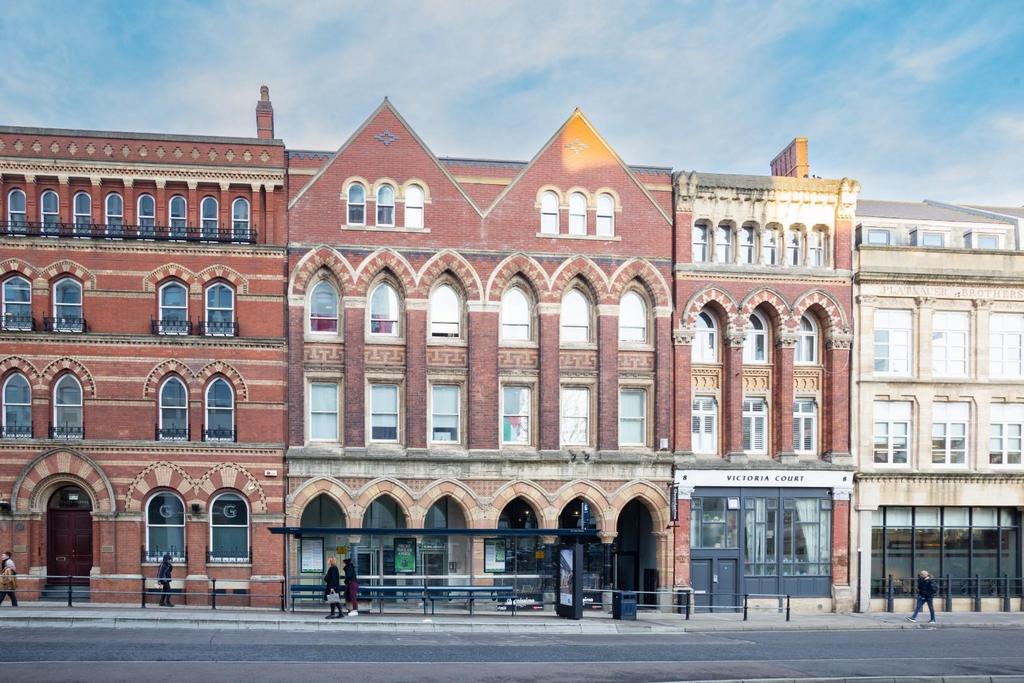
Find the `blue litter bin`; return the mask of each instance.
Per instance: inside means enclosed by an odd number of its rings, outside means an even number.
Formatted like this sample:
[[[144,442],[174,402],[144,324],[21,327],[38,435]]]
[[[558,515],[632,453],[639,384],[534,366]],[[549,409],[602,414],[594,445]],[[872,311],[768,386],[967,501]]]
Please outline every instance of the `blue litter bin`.
[[[636,620],[637,616],[637,594],[633,591],[618,591],[613,594],[612,614],[613,619],[622,620]]]

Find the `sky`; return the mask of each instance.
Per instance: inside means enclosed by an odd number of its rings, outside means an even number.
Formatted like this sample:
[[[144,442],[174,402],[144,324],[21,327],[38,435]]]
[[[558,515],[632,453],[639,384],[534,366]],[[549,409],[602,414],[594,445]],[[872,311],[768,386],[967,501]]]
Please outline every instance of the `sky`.
[[[859,180],[864,198],[1024,205],[1024,13],[1021,0],[895,1],[672,2],[443,0],[326,2],[321,0],[193,2],[5,0],[0,25],[0,125],[237,136],[254,136],[259,85],[268,84],[275,110],[276,134],[292,149],[336,150],[387,95],[436,155],[529,160],[578,105],[626,162],[719,173],[767,173],[770,159],[796,135],[809,138],[812,175]]]

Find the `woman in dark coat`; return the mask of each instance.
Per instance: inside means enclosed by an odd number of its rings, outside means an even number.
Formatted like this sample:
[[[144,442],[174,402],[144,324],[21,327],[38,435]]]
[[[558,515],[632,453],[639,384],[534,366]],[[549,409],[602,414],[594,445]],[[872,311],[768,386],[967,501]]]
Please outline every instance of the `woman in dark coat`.
[[[158,579],[163,591],[161,597],[160,606],[173,607],[170,596],[171,584],[171,577],[173,568],[170,553],[164,555],[158,571]]]
[[[344,616],[341,599],[341,585],[340,574],[337,565],[336,559],[332,557],[328,561],[329,567],[324,577],[325,585],[325,597],[328,601],[331,611],[325,618],[329,619],[340,618]],[[329,597],[332,593],[339,596],[336,602],[331,602]],[[334,613],[337,609],[337,614]]]
[[[358,616],[358,594],[359,586],[357,577],[355,567],[350,558],[344,560],[344,577],[346,595],[351,605],[351,611],[349,611],[348,616]]]

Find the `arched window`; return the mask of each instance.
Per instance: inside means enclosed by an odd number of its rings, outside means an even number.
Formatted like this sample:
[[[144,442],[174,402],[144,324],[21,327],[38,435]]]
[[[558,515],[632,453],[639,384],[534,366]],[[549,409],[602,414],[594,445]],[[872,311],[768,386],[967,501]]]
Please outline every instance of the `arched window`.
[[[143,194],[139,196],[137,203],[137,223],[139,227],[139,234],[143,237],[152,237],[154,233],[154,229],[156,221],[156,205],[155,200],[152,195],[147,194]]]
[[[715,231],[715,235],[714,256],[717,263],[731,263],[733,259],[732,248],[732,229],[730,224],[726,223],[722,223]]]
[[[57,381],[54,387],[52,439],[80,439],[84,437],[82,389],[78,381],[73,375],[66,374]]]
[[[212,196],[207,196],[203,198],[200,206],[201,212],[201,237],[205,239],[213,239],[217,238],[219,230],[219,208],[217,199]]]
[[[8,195],[8,220],[11,224],[18,225],[22,225],[27,222],[26,194],[20,189],[12,189]]]
[[[623,296],[620,302],[619,313],[619,342],[628,342],[643,343],[647,341],[647,307],[643,298],[635,291],[627,291]]]
[[[338,297],[334,288],[328,281],[321,281],[313,289],[310,296],[309,331],[313,333],[337,333],[339,328]]]
[[[456,338],[460,336],[461,308],[459,297],[451,286],[446,284],[438,287],[430,294],[430,336],[434,338]]]
[[[798,333],[797,344],[795,356],[795,362],[802,363],[813,364],[817,362],[817,355],[818,340],[817,325],[807,314],[801,317]]]
[[[715,319],[708,312],[704,311],[697,316],[696,332],[692,349],[692,359],[694,363],[712,363],[717,362],[718,333]]]
[[[211,528],[209,562],[247,563],[251,561],[249,549],[249,510],[247,501],[241,496],[235,493],[223,493],[215,498],[211,505],[210,524]]]
[[[761,239],[761,250],[762,254],[761,258],[764,265],[778,265],[778,230],[771,228],[767,228],[762,232]]]
[[[603,193],[597,196],[596,229],[597,236],[614,236],[614,198],[609,194]]]
[[[506,291],[502,298],[501,311],[501,339],[508,341],[522,341],[531,339],[531,323],[532,317],[530,309],[530,300],[520,287],[512,287]]]
[[[181,282],[173,281],[161,286],[159,293],[159,312],[158,333],[163,334],[172,334],[177,335],[189,333],[188,306],[188,295],[186,287]]]
[[[32,438],[31,390],[28,380],[21,373],[14,373],[8,377],[3,386],[3,392],[2,437],[7,438]]]
[[[114,226],[120,228],[123,224],[124,203],[120,194],[116,193],[110,193],[106,196],[105,205],[105,222],[107,226]],[[118,230],[113,232],[120,232]]]
[[[164,381],[160,389],[159,398],[159,413],[158,440],[189,440],[188,412],[188,401],[187,392],[184,384],[178,377],[170,377]]]
[[[754,264],[756,253],[755,246],[755,228],[751,225],[744,225],[739,232],[739,261],[743,264]]]
[[[559,234],[559,199],[557,194],[552,191],[547,191],[542,194],[541,201],[541,221],[540,232],[544,234]]]
[[[235,199],[232,204],[232,239],[244,240],[250,238],[250,205],[248,200],[240,197]]]
[[[231,386],[222,378],[217,378],[208,385],[206,393],[206,408],[205,441],[234,441],[236,436],[234,425],[234,395]]]
[[[354,183],[349,186],[347,196],[347,225],[365,225],[365,213],[366,191],[363,185],[359,183]]]
[[[31,304],[31,285],[26,278],[19,276],[14,276],[4,280],[2,288],[2,329],[13,331],[30,331],[34,328]]]
[[[568,231],[570,235],[585,235],[587,232],[587,223],[586,219],[587,203],[585,196],[580,193],[574,193],[570,196],[569,203],[569,227]]]
[[[797,229],[791,229],[787,232],[786,239],[786,263],[790,266],[797,266],[802,265],[803,241],[803,233]]]
[[[151,497],[146,507],[146,525],[147,529],[146,546],[146,562],[160,562],[165,554],[169,554],[173,560],[182,562],[186,560],[185,545],[185,515],[183,502],[176,494],[162,490]]]
[[[814,267],[819,267],[825,265],[824,256],[824,233],[819,230],[813,230],[808,232],[807,239],[807,265]]]
[[[234,312],[234,291],[224,283],[216,283],[206,289],[206,306],[204,334],[214,336],[237,336],[237,325]]]
[[[696,263],[707,262],[709,254],[708,246],[709,228],[706,223],[698,223],[692,227],[692,261]]]
[[[585,343],[590,341],[591,307],[588,298],[578,289],[570,289],[563,299],[561,307],[561,343]]]
[[[744,363],[767,363],[768,331],[767,323],[760,313],[754,312],[749,319],[749,326],[745,340],[743,359]]]
[[[184,196],[176,195],[169,200],[169,224],[171,237],[179,239],[185,237],[187,226],[187,202]]]
[[[399,336],[399,312],[398,297],[393,287],[387,283],[381,283],[374,290],[370,299],[370,334],[394,336]]]
[[[60,223],[60,211],[58,194],[52,190],[46,190],[41,197],[41,215],[44,228],[56,226]]]
[[[75,195],[73,200],[74,218],[74,224],[76,228],[76,233],[87,232],[92,222],[92,209],[91,196],[85,192],[80,192]]]
[[[389,227],[394,226],[394,211],[395,193],[394,188],[389,185],[382,185],[377,189],[376,202],[376,226]]]
[[[53,331],[64,332],[84,332],[85,324],[83,312],[82,285],[72,278],[64,278],[56,283],[54,287],[54,316],[51,327]]]
[[[405,191],[405,196],[404,223],[406,228],[422,228],[424,225],[424,193],[422,188],[417,185],[409,185]]]

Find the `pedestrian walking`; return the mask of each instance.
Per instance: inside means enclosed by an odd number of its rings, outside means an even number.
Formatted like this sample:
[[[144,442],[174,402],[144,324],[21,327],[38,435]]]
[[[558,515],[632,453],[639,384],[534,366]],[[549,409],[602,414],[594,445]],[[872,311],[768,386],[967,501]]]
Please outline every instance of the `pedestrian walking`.
[[[355,567],[349,557],[344,560],[344,579],[346,596],[352,609],[348,612],[348,616],[358,616],[358,593],[359,587]]]
[[[171,602],[171,579],[173,566],[170,553],[165,553],[160,565],[158,575],[158,580],[162,587],[162,592],[160,606],[172,607],[174,606]]]
[[[932,624],[936,623],[935,612],[933,604],[933,599],[937,591],[937,588],[928,571],[922,570],[919,574],[917,582],[917,593],[916,606],[912,616],[906,618],[908,621],[916,623],[918,614],[926,603],[930,614],[930,619],[928,623]]]
[[[16,567],[9,550],[2,554],[2,559],[0,559],[0,605],[2,605],[5,598],[9,596],[13,607],[17,607],[18,603],[16,593],[17,586],[16,573]]]
[[[324,618],[331,619],[341,618],[345,616],[343,608],[343,599],[340,574],[337,565],[336,558],[332,557],[328,561],[329,567],[324,577],[325,587],[325,598],[330,607],[330,614]]]

